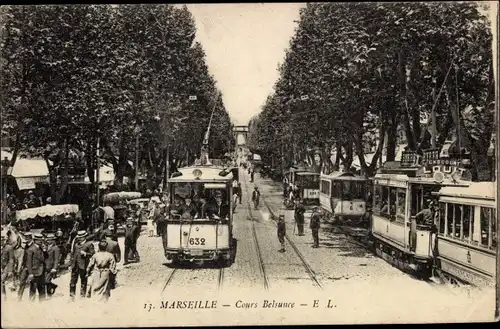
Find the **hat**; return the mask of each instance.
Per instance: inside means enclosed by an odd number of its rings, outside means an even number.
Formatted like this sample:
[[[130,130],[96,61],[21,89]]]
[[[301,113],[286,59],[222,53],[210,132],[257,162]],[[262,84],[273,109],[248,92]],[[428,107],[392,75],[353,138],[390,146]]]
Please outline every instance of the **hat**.
[[[32,240],[33,236],[33,234],[29,232],[25,232],[27,233],[21,233],[21,234],[24,238],[24,239],[28,240]]]
[[[256,187],[255,185],[254,189],[258,189],[257,185]]]
[[[71,218],[71,215],[69,214],[65,214],[64,218]]]
[[[56,236],[55,238],[55,234],[51,233],[50,233],[46,235],[46,239],[49,240],[55,240]]]
[[[32,237],[36,240],[42,240],[44,238],[42,234],[38,233],[36,234]]]
[[[74,238],[85,238],[88,234],[85,230],[81,230],[79,232],[78,230],[76,237]]]

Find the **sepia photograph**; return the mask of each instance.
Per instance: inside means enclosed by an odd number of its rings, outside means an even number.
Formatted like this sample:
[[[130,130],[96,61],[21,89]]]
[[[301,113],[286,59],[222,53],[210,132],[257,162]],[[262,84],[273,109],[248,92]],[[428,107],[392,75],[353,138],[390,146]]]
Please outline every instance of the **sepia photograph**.
[[[357,2],[265,3],[6,5],[0,7],[1,227],[1,327],[6,328],[54,328],[357,324],[410,324],[495,322],[500,320],[498,173],[499,168],[498,2],[492,1],[434,2]]]

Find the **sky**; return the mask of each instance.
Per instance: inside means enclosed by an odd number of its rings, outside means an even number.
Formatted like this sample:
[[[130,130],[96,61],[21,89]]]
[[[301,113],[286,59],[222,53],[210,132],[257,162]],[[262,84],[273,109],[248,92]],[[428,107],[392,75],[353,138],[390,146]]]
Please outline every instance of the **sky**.
[[[217,82],[217,87],[222,91],[225,106],[229,113],[234,124],[239,125],[246,125],[251,118],[259,113],[268,95],[273,92],[273,87],[279,76],[277,68],[284,58],[285,51],[289,46],[289,42],[294,33],[299,17],[299,9],[306,4],[296,3],[242,3],[238,4],[192,4],[186,5],[195,18],[197,29],[196,38],[202,45],[207,56],[207,64],[211,73]]]

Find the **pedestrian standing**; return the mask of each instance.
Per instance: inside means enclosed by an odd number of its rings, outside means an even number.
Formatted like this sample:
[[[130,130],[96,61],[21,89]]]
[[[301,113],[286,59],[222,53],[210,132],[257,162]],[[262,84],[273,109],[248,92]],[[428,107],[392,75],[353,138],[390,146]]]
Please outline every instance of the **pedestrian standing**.
[[[310,220],[310,228],[312,232],[313,242],[314,240],[312,247],[314,248],[318,248],[319,246],[319,236],[320,222],[320,218],[319,207],[315,206],[313,209],[313,213]]]
[[[21,301],[26,287],[28,283],[28,277],[29,275],[27,267],[27,253],[29,249],[33,243],[33,238],[32,233],[28,232],[24,234],[24,247],[23,245],[17,250],[20,254],[15,257],[19,260],[17,271],[17,276],[19,288],[18,291],[18,300]],[[15,276],[15,285],[17,280]]]
[[[138,237],[138,231],[140,232],[140,228],[138,230],[136,225],[133,223],[132,218],[128,218],[127,223],[125,229],[125,242],[124,261],[124,265],[128,264],[131,257],[137,261],[141,261],[139,259],[139,255],[137,251],[136,244]]]
[[[100,301],[107,301],[110,296],[110,290],[112,289],[111,280],[112,275],[117,273],[115,258],[110,252],[106,251],[108,243],[104,240],[104,241],[99,242],[98,248],[99,248],[98,252],[93,255],[90,260],[86,270],[86,275],[91,278],[91,298]]]
[[[38,290],[39,301],[43,301],[45,298],[45,255],[42,249],[43,240],[43,236],[40,234],[36,234],[34,237],[34,242],[27,250],[26,257],[27,255],[26,265],[28,273],[27,281],[30,285],[29,296],[31,301],[34,301],[36,293]]]
[[[238,182],[237,193],[239,201],[239,204],[242,204],[242,189],[241,184],[242,183]]]
[[[251,177],[250,182],[254,182],[254,171],[252,168],[250,175]]]
[[[252,195],[252,200],[254,204],[254,208],[257,209],[259,205],[260,199],[260,191],[259,191],[257,186],[255,186]]]
[[[116,265],[117,264],[119,264],[121,260],[121,251],[120,247],[118,243],[112,239],[112,233],[110,232],[106,232],[106,235],[105,240],[107,243],[106,251],[110,252],[114,257]],[[116,286],[116,273],[111,273],[110,277],[110,281],[111,289],[114,289]]]
[[[8,279],[13,278],[14,264],[14,254],[12,245],[9,243],[7,243],[7,237],[2,235],[1,238],[1,293],[6,301],[6,289],[5,285]]]
[[[46,288],[46,292],[49,299],[54,294],[56,289],[58,286],[51,281],[57,277],[58,269],[59,269],[60,255],[61,255],[60,250],[56,243],[56,238],[54,234],[48,234],[46,238],[48,243],[45,260],[46,276],[46,282],[45,280]]]
[[[90,241],[87,241],[87,232],[83,230],[77,232],[75,239],[75,243],[72,250],[71,255],[71,259],[70,263],[71,269],[70,292],[70,297],[71,301],[74,301],[76,292],[76,285],[79,278],[81,283],[80,294],[81,298],[86,298],[87,282],[86,270],[89,263],[90,259],[95,252],[94,244]]]
[[[281,249],[278,251],[281,252],[285,252],[285,243],[286,227],[284,215],[279,215],[279,217],[277,227],[277,233],[279,242],[281,246]]]
[[[304,216],[305,212],[305,208],[299,198],[295,199],[295,205],[294,216],[298,231],[298,235],[300,236],[304,236],[304,223],[305,221]]]

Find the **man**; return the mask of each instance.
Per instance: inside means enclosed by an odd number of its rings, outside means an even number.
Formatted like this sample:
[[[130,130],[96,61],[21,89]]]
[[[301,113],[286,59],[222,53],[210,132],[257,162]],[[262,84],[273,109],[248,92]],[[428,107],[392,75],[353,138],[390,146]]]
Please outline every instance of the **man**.
[[[77,232],[75,239],[75,243],[72,250],[71,255],[70,266],[71,270],[70,291],[70,297],[71,301],[74,301],[76,292],[76,286],[79,277],[81,283],[80,294],[81,298],[86,298],[87,282],[86,269],[87,269],[90,259],[94,254],[95,252],[94,244],[90,241],[87,241],[88,233],[83,230]]]
[[[1,292],[4,297],[4,300],[6,300],[6,290],[5,285],[6,281],[13,277],[14,265],[14,255],[13,248],[11,244],[7,243],[7,236],[2,236],[1,239]]]
[[[254,204],[254,208],[257,209],[259,205],[260,199],[260,190],[259,192],[257,185],[256,187],[255,185],[254,190],[252,193],[252,200]]]
[[[174,197],[174,203],[175,204],[171,205],[171,211],[170,209],[171,215],[177,216],[181,216],[184,212],[184,206],[181,200],[180,196],[176,195]]]
[[[304,236],[304,223],[305,219],[304,218],[305,208],[299,198],[298,197],[295,201],[295,205],[294,216],[298,230],[298,235],[300,236]]]
[[[125,229],[125,242],[124,261],[124,265],[129,264],[130,253],[134,259],[138,262],[140,261],[139,255],[136,248],[136,244],[140,230],[136,224],[132,220],[132,218],[128,218]]]
[[[225,219],[227,218],[229,214],[229,210],[228,205],[223,203],[222,200],[222,194],[218,193],[215,196],[215,204],[212,205],[209,210],[209,218],[221,219]]]
[[[250,173],[250,182],[254,182],[254,170],[252,169]]]
[[[189,218],[198,218],[199,216],[199,214],[197,210],[197,207],[193,204],[190,196],[187,196],[185,199],[185,204],[183,208],[184,213],[182,214],[188,214],[189,216]]]
[[[198,195],[195,195],[193,198],[193,206],[196,210],[197,218],[203,218],[205,214],[204,212],[205,208],[204,210],[205,202],[204,204]]]
[[[112,240],[116,242],[118,241],[118,236],[115,229],[115,224],[114,220],[108,220],[108,221],[106,225],[108,226],[103,230],[100,233],[98,240],[101,241],[106,238],[107,234],[109,233]]]
[[[113,233],[109,231],[107,231],[105,236],[105,240],[107,243],[106,251],[112,254],[114,258],[117,265],[121,260],[121,251],[120,247],[118,243],[112,239],[113,235]],[[116,274],[110,273],[110,289],[114,289],[116,286]]]
[[[18,249],[18,252],[23,254],[22,255],[18,255],[17,259],[21,258],[21,262],[18,263],[16,276],[18,280],[19,287],[18,294],[18,301],[22,300],[22,297],[27,284],[29,283],[28,278],[29,274],[27,268],[27,253],[29,249],[33,243],[33,238],[32,233],[28,233],[30,232],[24,234],[25,245]],[[17,279],[14,283],[16,284]]]
[[[319,246],[319,236],[320,222],[320,218],[319,207],[315,206],[313,209],[313,213],[310,220],[310,228],[312,232],[312,236],[314,242],[312,247],[314,248],[318,248]]]
[[[415,215],[415,219],[416,219],[418,224],[421,225],[430,225],[434,224],[434,217],[432,209],[432,201],[428,198],[425,202],[425,208]]]
[[[34,237],[34,243],[27,249],[26,256],[26,267],[28,272],[28,276],[27,281],[30,285],[29,296],[31,301],[34,301],[36,293],[38,290],[39,301],[43,301],[45,298],[45,257],[43,249],[42,251],[43,237],[41,234],[36,234]]]
[[[240,204],[242,204],[242,189],[241,184],[242,183],[238,182],[237,195],[238,195],[239,203]]]
[[[277,227],[277,231],[278,239],[281,245],[281,250],[280,248],[279,252],[285,252],[285,239],[286,231],[285,220],[284,215],[280,215],[278,221]]]
[[[61,256],[60,249],[56,243],[56,238],[54,234],[48,234],[46,238],[48,246],[47,247],[45,262],[45,267],[47,272],[46,275],[46,282],[45,280],[46,285],[47,295],[49,298],[53,295],[57,286],[56,284],[52,283],[52,281],[57,275],[60,259],[60,254]]]
[[[152,198],[152,207],[149,216],[149,218],[151,218],[153,222],[153,226],[154,234],[157,236],[159,236],[158,227],[158,222],[160,218],[161,214],[161,211],[159,207],[159,203],[158,200]]]

